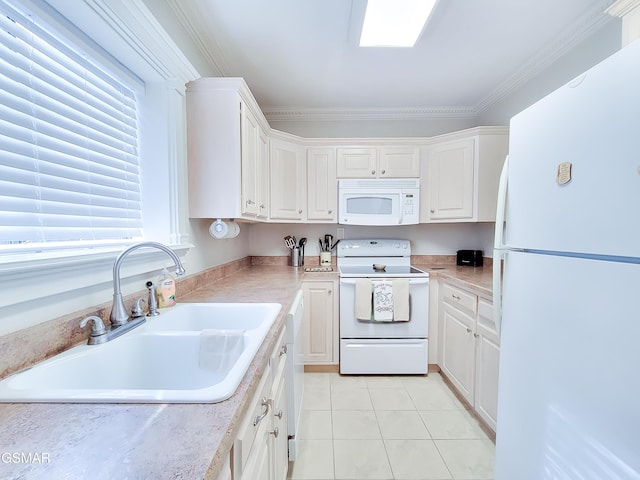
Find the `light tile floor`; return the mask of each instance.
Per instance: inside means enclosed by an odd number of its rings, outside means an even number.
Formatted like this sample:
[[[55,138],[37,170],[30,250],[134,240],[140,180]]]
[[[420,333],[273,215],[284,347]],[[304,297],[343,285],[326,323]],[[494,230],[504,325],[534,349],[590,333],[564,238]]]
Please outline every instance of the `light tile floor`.
[[[305,373],[305,387],[298,456],[297,462],[290,463],[289,478],[295,480],[355,480],[366,479],[395,480],[491,480],[493,476],[494,445],[471,415],[457,399],[436,372],[425,377],[399,376],[341,376],[336,373]]]

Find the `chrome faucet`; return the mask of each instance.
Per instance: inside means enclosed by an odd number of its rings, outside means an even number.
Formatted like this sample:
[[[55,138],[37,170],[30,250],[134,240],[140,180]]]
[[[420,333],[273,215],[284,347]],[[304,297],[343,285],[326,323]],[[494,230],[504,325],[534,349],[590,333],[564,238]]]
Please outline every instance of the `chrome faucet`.
[[[177,276],[182,276],[185,272],[180,260],[174,252],[163,244],[156,242],[142,242],[130,246],[121,252],[116,259],[113,268],[113,287],[114,289],[112,309],[110,319],[112,330],[134,322],[129,322],[130,317],[124,305],[121,291],[120,278],[120,268],[123,261],[126,256],[133,251],[144,247],[148,247],[160,249],[169,255],[174,261],[176,268],[175,272]],[[139,323],[144,322],[144,317],[140,317],[143,319]]]

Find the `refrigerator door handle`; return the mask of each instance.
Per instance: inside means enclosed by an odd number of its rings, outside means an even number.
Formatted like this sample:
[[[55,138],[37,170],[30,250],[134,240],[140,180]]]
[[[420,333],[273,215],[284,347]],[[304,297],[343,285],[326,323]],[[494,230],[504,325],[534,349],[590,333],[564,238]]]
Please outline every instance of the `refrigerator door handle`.
[[[494,320],[498,336],[500,336],[502,315],[502,278],[503,264],[506,258],[506,252],[504,242],[504,229],[506,206],[507,185],[509,156],[507,155],[501,172],[498,191],[495,228],[494,243],[493,266],[493,304]]]
[[[501,249],[505,248],[504,239],[504,227],[506,212],[507,188],[508,174],[509,156],[507,155],[504,162],[501,173],[499,183],[498,190],[496,214],[495,228],[494,245],[494,249]]]
[[[494,321],[498,338],[501,336],[502,311],[502,277],[503,263],[506,261],[507,251],[500,249],[495,249],[493,259],[493,309]]]

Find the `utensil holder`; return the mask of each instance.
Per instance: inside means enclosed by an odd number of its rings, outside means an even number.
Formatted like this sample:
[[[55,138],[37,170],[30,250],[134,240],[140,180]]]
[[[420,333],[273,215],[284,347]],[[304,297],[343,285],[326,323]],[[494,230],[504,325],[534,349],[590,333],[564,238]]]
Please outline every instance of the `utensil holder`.
[[[291,249],[291,266],[294,267],[299,267],[300,265],[300,249],[299,247],[295,247]]]
[[[320,251],[320,265],[323,266],[331,266],[331,252],[324,251]]]

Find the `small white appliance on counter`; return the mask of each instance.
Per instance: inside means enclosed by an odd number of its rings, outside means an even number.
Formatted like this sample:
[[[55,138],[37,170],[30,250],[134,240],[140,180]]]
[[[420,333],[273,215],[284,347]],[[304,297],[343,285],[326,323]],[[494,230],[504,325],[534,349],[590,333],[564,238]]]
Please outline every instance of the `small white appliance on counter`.
[[[502,305],[495,480],[640,480],[640,267],[640,39],[636,41],[511,119],[509,156],[503,170],[497,214],[494,261],[494,307]],[[500,288],[500,260],[503,259],[502,296]]]
[[[377,239],[351,239],[341,241],[338,246],[337,261],[340,280],[340,374],[426,374],[428,366],[428,346],[429,274],[411,265],[411,249],[409,240]],[[395,310],[382,320],[375,317],[376,288],[384,299],[409,302],[401,319]],[[370,318],[358,318],[356,307],[358,293],[356,288],[371,288],[365,302],[370,302],[372,312]],[[404,284],[394,283],[394,280],[405,280]],[[409,291],[401,291],[406,287]]]
[[[349,225],[385,226],[419,224],[420,189],[420,180],[413,178],[405,179],[393,178],[385,179],[342,179],[338,181],[338,223]]]

